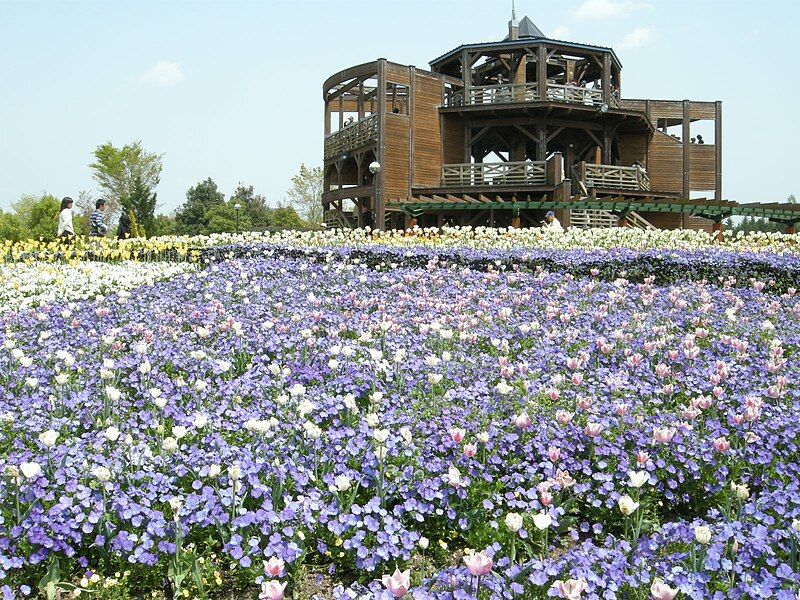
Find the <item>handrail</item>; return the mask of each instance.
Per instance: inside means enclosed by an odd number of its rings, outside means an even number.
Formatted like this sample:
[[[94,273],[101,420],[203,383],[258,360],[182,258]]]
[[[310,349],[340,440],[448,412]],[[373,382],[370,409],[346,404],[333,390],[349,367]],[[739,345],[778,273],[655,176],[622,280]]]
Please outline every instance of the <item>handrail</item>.
[[[445,164],[442,168],[442,186],[517,185],[546,185],[546,161],[526,161],[524,162],[479,163]]]
[[[374,114],[364,119],[361,119],[325,137],[324,146],[324,158],[330,158],[342,153],[358,148],[372,142],[377,141],[378,119],[378,115]]]
[[[580,86],[555,84],[548,83],[547,88],[547,99],[551,101],[581,104],[589,106],[598,106],[604,103],[602,90],[585,88]]]
[[[650,186],[649,177],[643,168],[636,166],[627,167],[612,165],[600,165],[585,163],[585,177],[584,181],[587,187],[619,189],[650,191]]]
[[[536,102],[543,99],[537,83],[509,83],[484,86],[472,86],[465,89],[451,89],[447,91],[445,98],[445,107],[451,107]],[[548,83],[545,96],[547,101],[597,106],[604,104],[604,95],[602,89],[592,89],[579,86]],[[613,96],[609,105],[615,108],[619,106],[619,101]]]
[[[466,102],[465,102],[464,90],[450,90],[445,99],[445,106],[482,105],[535,102],[539,100],[538,83],[522,83],[520,84],[504,84],[484,86],[474,86],[467,88]]]

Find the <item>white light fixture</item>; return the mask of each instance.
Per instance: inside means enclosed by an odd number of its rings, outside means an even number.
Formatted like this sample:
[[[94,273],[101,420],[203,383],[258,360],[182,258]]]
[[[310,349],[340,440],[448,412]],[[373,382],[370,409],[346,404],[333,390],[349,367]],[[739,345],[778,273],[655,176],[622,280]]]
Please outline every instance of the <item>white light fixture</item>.
[[[376,174],[380,172],[381,170],[381,166],[379,162],[375,161],[369,165],[369,169],[372,174]]]

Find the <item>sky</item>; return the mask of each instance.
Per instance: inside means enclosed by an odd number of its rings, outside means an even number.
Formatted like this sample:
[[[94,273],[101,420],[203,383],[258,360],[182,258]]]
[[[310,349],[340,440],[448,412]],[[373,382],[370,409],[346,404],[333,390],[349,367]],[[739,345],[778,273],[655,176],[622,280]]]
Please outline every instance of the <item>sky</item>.
[[[83,189],[99,195],[88,166],[95,148],[108,140],[118,146],[140,139],[146,150],[163,154],[164,169],[158,191],[161,212],[171,212],[184,201],[187,189],[210,176],[228,196],[239,182],[253,186],[274,205],[283,199],[300,164],[322,164],[323,122],[322,84],[328,76],[350,66],[381,58],[426,69],[428,61],[463,43],[501,40],[506,35],[512,0],[290,1],[283,0],[194,2],[176,1],[0,1],[0,208],[5,210],[24,193],[77,196]],[[550,37],[613,47],[623,64],[622,97],[723,101],[723,196],[741,202],[776,202],[799,192],[800,153],[794,145],[800,134],[795,112],[800,93],[795,60],[800,50],[796,28],[800,12],[800,2],[724,0],[516,0],[517,16],[527,15]]]

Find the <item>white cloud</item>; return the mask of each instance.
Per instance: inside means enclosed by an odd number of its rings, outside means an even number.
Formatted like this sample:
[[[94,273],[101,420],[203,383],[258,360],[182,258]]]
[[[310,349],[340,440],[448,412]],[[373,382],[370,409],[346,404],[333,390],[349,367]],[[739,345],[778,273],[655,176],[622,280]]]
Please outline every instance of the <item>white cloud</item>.
[[[553,39],[560,40],[564,40],[568,37],[569,33],[569,29],[562,24],[554,29],[549,33],[549,37]]]
[[[583,0],[576,10],[574,15],[578,18],[588,20],[601,20],[625,16],[632,12],[645,6],[645,4],[636,0]]]
[[[182,80],[184,76],[180,68],[180,63],[168,61],[160,61],[155,65],[140,76],[140,81],[157,86],[169,86],[174,85]]]
[[[649,27],[642,27],[640,26],[628,33],[618,45],[618,47],[630,49],[644,46],[650,43],[654,37],[654,30]]]

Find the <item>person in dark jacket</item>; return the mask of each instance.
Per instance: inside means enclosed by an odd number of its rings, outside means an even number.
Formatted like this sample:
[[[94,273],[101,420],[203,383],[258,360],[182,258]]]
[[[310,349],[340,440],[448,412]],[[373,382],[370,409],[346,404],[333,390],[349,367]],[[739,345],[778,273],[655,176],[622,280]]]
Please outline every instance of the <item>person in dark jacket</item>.
[[[131,237],[131,223],[129,215],[127,211],[123,210],[120,216],[119,222],[117,230],[117,239],[126,239]]]

